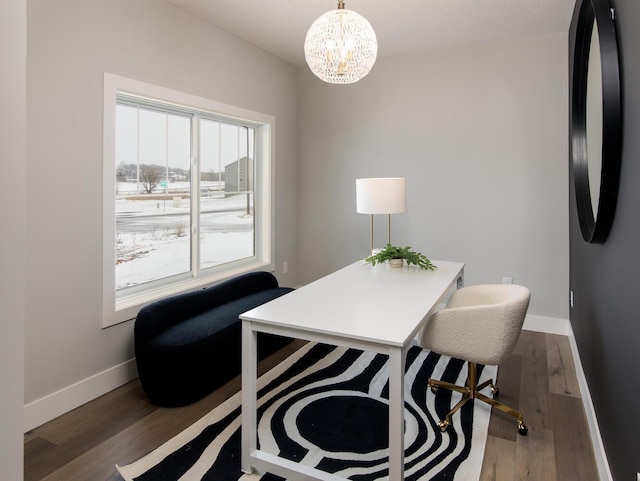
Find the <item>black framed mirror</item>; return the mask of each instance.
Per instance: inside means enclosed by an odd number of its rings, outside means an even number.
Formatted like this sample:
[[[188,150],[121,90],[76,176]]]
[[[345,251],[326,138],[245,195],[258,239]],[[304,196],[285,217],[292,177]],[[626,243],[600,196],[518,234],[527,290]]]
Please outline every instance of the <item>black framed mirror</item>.
[[[617,201],[620,172],[621,146],[621,95],[618,54],[615,24],[615,13],[607,0],[577,0],[570,32],[571,43],[570,100],[570,163],[580,226],[584,240],[589,243],[601,243],[605,241],[612,225]]]

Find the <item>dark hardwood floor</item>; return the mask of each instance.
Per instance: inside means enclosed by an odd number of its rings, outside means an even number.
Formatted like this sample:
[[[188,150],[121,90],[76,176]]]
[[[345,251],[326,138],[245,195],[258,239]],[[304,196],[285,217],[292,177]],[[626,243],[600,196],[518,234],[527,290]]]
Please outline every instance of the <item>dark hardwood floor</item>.
[[[511,481],[525,479],[532,481],[598,481],[598,475],[568,339],[562,336],[524,331],[512,356],[499,368],[498,379],[501,400],[523,412],[529,431],[527,436],[519,436],[511,418],[494,410],[491,417],[481,476],[481,481]],[[116,464],[124,465],[136,460],[177,434],[231,396],[240,389],[240,378],[237,377],[201,401],[186,407],[169,409],[153,406],[147,400],[137,379],[25,434],[25,481],[123,481],[115,468]],[[292,344],[260,363],[259,372],[266,372],[304,343],[295,340]]]

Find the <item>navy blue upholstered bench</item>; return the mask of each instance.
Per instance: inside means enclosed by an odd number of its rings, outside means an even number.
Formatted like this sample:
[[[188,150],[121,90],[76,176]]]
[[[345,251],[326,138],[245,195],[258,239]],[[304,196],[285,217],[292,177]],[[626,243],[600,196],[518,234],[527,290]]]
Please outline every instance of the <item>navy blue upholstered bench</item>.
[[[134,326],[134,341],[137,367],[142,387],[152,403],[166,407],[184,406],[202,398],[241,372],[241,329],[240,314],[289,292],[294,289],[279,286],[276,278],[269,272],[254,272],[236,277],[211,287],[166,298],[148,305],[139,311]],[[292,339],[261,333],[258,338],[258,358],[262,359],[288,344]]]

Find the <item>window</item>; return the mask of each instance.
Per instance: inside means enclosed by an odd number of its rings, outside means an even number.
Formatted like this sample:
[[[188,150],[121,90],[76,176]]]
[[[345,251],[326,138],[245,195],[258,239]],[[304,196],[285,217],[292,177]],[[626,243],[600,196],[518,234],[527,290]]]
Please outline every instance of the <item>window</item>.
[[[103,327],[135,317],[143,305],[161,297],[213,283],[227,277],[259,268],[271,269],[271,134],[274,121],[272,117],[105,73],[104,192],[104,252]]]

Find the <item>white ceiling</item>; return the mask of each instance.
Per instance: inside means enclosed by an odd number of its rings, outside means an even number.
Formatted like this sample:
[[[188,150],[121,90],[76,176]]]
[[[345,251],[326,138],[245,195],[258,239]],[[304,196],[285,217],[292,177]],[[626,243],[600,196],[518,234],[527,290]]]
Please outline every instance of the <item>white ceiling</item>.
[[[501,41],[542,34],[568,31],[575,0],[346,0],[346,8],[356,11],[368,20],[376,32],[379,46],[379,56],[389,56],[464,45]],[[202,18],[214,25],[297,66],[305,65],[303,47],[306,31],[315,19],[327,11],[337,8],[337,0],[166,0],[173,5]]]

